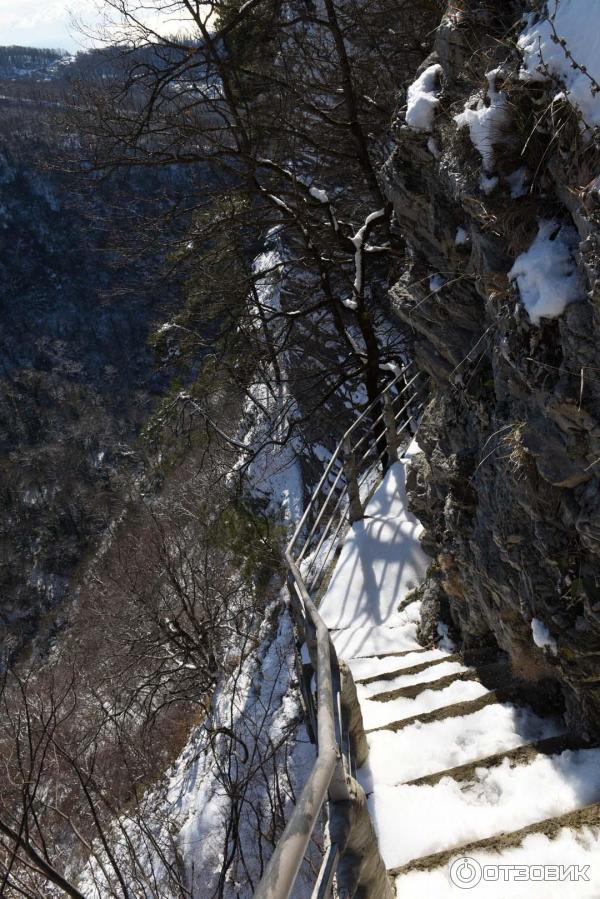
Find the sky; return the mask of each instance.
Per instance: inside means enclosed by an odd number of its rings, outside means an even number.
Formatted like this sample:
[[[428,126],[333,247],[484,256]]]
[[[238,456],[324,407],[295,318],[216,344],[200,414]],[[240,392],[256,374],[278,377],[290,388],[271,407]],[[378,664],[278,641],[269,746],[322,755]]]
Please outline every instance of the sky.
[[[102,0],[0,0],[0,45],[19,45],[63,49],[72,52],[89,47],[92,43],[91,39],[83,35],[72,22],[74,16],[83,22],[87,28],[93,28],[102,22]],[[173,31],[179,30],[176,26],[166,30]],[[157,16],[152,15],[153,25]]]
[[[82,35],[78,35],[72,26],[70,12],[75,12],[91,23],[98,18],[94,3],[89,0],[74,0],[70,3],[63,0],[0,0],[0,45],[18,45],[59,48],[71,51],[80,49],[88,43]]]

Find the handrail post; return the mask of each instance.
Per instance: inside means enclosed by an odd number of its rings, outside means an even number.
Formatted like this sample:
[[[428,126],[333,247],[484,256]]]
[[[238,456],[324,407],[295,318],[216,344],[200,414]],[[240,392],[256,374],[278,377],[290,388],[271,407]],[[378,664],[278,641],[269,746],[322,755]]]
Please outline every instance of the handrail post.
[[[360,491],[358,483],[358,471],[354,452],[349,438],[344,439],[344,455],[343,464],[347,485],[349,504],[348,518],[351,524],[363,518],[364,512],[360,496]]]
[[[397,433],[392,399],[388,390],[383,396],[383,413],[385,425],[389,462],[390,465],[398,461],[398,454],[399,442]]]

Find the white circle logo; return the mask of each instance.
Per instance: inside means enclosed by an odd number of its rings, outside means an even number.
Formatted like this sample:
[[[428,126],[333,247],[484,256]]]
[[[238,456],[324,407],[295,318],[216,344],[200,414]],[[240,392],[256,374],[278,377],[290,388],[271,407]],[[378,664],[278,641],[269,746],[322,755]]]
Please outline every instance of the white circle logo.
[[[482,869],[480,864],[474,859],[467,857],[460,857],[453,862],[450,868],[450,878],[453,884],[463,889],[470,889],[476,886],[481,881],[482,875]]]

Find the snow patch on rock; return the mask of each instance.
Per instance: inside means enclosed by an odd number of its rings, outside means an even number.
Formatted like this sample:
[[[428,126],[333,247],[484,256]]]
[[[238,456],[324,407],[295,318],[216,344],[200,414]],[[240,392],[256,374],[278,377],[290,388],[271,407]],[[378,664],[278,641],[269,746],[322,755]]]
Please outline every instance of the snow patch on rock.
[[[496,87],[496,79],[501,73],[501,69],[495,69],[486,74],[488,85],[487,98],[480,97],[474,109],[470,107],[471,100],[466,104],[463,112],[453,117],[459,128],[468,127],[471,141],[482,157],[484,172],[492,172],[494,164],[494,145],[500,143],[506,139],[506,133],[509,120],[506,95],[503,91],[498,91]]]
[[[600,82],[600,3],[587,0],[554,0],[549,4],[551,17],[527,16],[526,28],[519,37],[518,46],[524,57],[519,77],[527,81],[541,81],[550,77],[558,80],[564,87],[564,91],[557,92],[556,98],[563,96],[580,111],[584,121],[588,126],[600,126],[600,93],[595,88],[594,82]]]
[[[532,634],[535,645],[542,649],[547,648],[555,655],[557,651],[557,646],[556,639],[551,635],[549,630],[545,624],[538,618],[532,618],[531,625]]]
[[[533,324],[539,324],[542,317],[553,318],[561,315],[568,304],[582,299],[584,295],[573,255],[578,243],[577,231],[572,227],[561,225],[555,220],[540,220],[538,233],[528,250],[518,256],[508,274],[509,280],[516,281],[519,289],[521,301],[525,307]]]
[[[443,70],[440,64],[433,64],[426,68],[416,80],[409,86],[407,94],[407,101],[406,124],[414,130],[428,132],[432,130],[435,111],[440,102],[437,96],[439,89],[439,80]]]

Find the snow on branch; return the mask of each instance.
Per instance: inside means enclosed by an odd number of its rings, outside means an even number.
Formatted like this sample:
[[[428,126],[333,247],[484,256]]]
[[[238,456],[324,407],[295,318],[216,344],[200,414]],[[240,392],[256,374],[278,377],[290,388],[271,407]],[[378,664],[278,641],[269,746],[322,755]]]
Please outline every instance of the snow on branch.
[[[366,218],[363,225],[359,229],[354,236],[350,239],[355,248],[355,268],[354,291],[357,296],[362,296],[363,288],[363,256],[365,239],[372,224],[385,216],[385,209],[380,209],[369,214]]]

